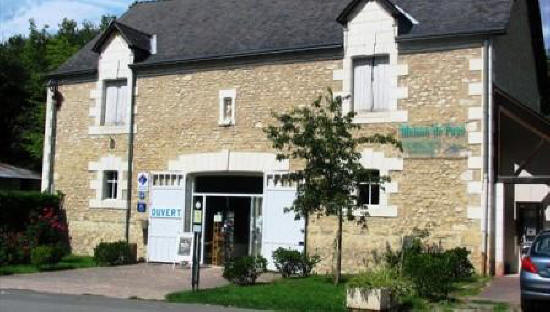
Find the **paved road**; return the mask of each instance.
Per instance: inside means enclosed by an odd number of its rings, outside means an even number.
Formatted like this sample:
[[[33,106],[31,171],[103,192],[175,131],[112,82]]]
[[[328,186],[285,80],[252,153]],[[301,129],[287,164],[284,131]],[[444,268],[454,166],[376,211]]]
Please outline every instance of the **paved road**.
[[[249,312],[253,310],[244,310],[228,308],[217,306],[178,304],[170,304],[157,301],[135,300],[109,298],[100,296],[84,295],[71,295],[49,294],[40,293],[22,290],[0,290],[0,311],[5,312],[113,312],[144,312],[148,311],[183,312]]]

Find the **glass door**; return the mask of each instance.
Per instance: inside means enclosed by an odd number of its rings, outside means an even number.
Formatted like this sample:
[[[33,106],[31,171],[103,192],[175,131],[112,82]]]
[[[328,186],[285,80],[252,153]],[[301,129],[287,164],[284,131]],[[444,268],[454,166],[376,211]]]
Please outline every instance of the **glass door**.
[[[257,256],[261,255],[262,228],[262,197],[251,197],[250,212],[250,224],[249,255],[253,256]]]

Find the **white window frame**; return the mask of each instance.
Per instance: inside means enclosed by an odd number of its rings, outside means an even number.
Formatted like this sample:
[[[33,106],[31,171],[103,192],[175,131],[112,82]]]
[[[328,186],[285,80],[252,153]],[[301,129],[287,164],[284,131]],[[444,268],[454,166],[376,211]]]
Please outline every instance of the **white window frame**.
[[[227,90],[219,90],[219,115],[218,124],[221,126],[230,126],[235,125],[236,100],[236,89],[229,89]],[[226,109],[225,102],[227,98],[231,99],[231,104],[232,108],[231,112],[231,116],[227,119],[225,111]]]
[[[116,170],[105,170],[103,173],[103,179],[104,183],[103,188],[103,200],[115,200],[119,199],[118,188],[119,190],[119,172]],[[108,174],[112,174],[111,173],[115,175],[114,178],[109,179]],[[109,192],[111,196],[106,196]],[[110,188],[110,193],[109,191]]]
[[[127,162],[118,157],[111,155],[103,157],[99,160],[88,164],[88,170],[94,175],[90,181],[90,188],[95,192],[95,196],[89,200],[89,207],[92,208],[119,209],[126,209],[126,202],[127,182],[128,177],[126,176]],[[105,198],[107,183],[105,174],[110,171],[116,171],[117,173],[116,198]]]
[[[356,191],[357,199],[359,202],[360,191],[360,187],[366,185],[368,186],[368,192],[367,190],[368,197],[367,201],[364,205],[368,207],[375,206],[380,206],[381,201],[380,196],[382,192],[381,185],[379,182],[364,181],[366,182],[359,182],[358,185],[359,185]],[[378,202],[379,203],[375,204],[372,203],[373,185],[379,186],[378,187]],[[374,169],[368,169],[369,171],[376,172],[378,173],[378,177],[380,177],[380,170]]]

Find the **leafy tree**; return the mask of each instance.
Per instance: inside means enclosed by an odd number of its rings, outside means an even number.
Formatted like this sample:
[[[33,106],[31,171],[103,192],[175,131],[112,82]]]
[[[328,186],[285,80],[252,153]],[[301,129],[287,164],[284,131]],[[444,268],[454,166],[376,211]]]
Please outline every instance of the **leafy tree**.
[[[379,183],[390,180],[386,177],[374,176],[371,171],[364,168],[359,162],[361,155],[357,150],[360,144],[369,143],[391,143],[400,147],[399,143],[391,136],[376,134],[367,137],[354,135],[359,126],[353,122],[354,113],[343,114],[341,97],[334,98],[330,88],[326,95],[318,97],[311,105],[294,108],[290,113],[273,113],[279,125],[271,125],[264,129],[273,146],[277,151],[277,159],[293,159],[300,160],[304,167],[292,173],[290,179],[297,184],[297,196],[289,210],[306,217],[313,213],[323,212],[330,216],[337,216],[338,220],[335,249],[336,265],[333,269],[334,284],[340,283],[341,277],[342,231],[343,218],[345,213],[351,219],[353,209],[357,209],[355,192],[359,182],[368,181],[372,183]]]
[[[0,42],[0,97],[2,101],[0,105],[0,130],[3,135],[0,138],[0,143],[4,148],[0,152],[0,161],[38,170],[41,165],[45,115],[46,86],[46,74],[55,69],[85,45],[101,31],[105,29],[115,17],[107,15],[102,17],[99,26],[89,22],[84,22],[79,26],[74,20],[63,19],[56,34],[48,32],[48,25],[39,30],[32,18],[29,22],[29,34],[26,38],[20,35],[13,36],[4,42]]]

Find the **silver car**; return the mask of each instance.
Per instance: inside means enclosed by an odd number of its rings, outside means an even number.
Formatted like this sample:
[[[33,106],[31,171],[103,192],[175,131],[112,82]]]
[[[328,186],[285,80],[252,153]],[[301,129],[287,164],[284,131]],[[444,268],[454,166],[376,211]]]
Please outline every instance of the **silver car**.
[[[550,231],[543,231],[536,237],[529,250],[523,258],[521,265],[520,281],[521,295],[521,303],[523,311],[549,311],[550,301]]]

